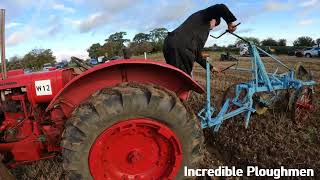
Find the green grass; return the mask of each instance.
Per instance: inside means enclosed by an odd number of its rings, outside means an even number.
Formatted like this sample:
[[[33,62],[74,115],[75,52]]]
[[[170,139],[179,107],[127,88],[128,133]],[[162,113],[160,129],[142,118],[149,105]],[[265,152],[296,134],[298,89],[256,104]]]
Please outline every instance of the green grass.
[[[147,53],[147,59],[149,59],[159,61],[164,61],[164,57],[162,52],[158,52],[154,53]],[[138,56],[132,56],[132,58],[144,58],[144,55],[140,55]]]

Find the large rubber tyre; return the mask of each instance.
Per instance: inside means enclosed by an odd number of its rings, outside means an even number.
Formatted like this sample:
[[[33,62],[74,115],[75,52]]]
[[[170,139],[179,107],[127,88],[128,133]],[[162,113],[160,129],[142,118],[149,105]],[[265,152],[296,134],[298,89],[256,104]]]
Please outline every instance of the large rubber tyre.
[[[153,119],[160,123],[164,124],[172,130],[178,138],[182,147],[182,159],[180,168],[178,169],[176,179],[184,179],[184,174],[183,169],[185,165],[189,168],[194,168],[198,167],[203,159],[203,135],[196,117],[190,109],[180,101],[174,93],[165,89],[151,85],[132,84],[124,83],[118,86],[104,89],[94,94],[85,102],[80,105],[73,113],[72,117],[67,121],[65,130],[62,136],[62,152],[64,160],[63,165],[69,179],[93,179],[90,170],[88,161],[90,154],[90,149],[99,135],[104,131],[115,124],[129,119],[145,117]]]

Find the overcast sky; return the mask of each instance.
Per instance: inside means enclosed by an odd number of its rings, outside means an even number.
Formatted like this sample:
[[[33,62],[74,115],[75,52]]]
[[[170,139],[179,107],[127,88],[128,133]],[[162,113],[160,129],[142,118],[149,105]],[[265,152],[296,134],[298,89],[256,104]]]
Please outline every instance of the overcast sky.
[[[276,39],[285,38],[290,45],[298,36],[310,36],[315,39],[320,37],[320,0],[249,0],[245,1],[235,0],[224,0],[220,1],[214,0],[0,0],[0,8],[6,8],[6,51],[7,59],[15,55],[22,56],[26,53],[35,48],[51,48],[58,61],[74,55],[85,58],[87,55],[86,49],[93,43],[98,42],[102,44],[107,37],[111,34],[118,31],[124,31],[128,33],[127,38],[132,39],[135,34],[139,32],[148,32],[154,28],[159,27],[163,27],[172,30],[183,22],[192,13],[218,3],[223,3],[228,6],[242,24],[238,29],[238,33],[243,36],[253,36],[262,39],[269,37]],[[234,43],[235,39],[229,36],[218,40],[208,39],[207,46],[215,43],[221,45],[226,45]],[[218,35],[225,27],[225,23],[221,23],[220,27],[210,34]]]

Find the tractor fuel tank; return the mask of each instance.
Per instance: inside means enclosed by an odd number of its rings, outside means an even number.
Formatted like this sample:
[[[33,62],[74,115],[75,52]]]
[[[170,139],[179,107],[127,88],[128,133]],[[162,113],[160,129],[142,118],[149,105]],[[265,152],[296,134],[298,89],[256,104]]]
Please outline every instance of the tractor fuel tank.
[[[15,73],[10,76],[10,74],[6,80],[0,80],[0,90],[5,90],[17,88],[21,88],[26,91],[29,102],[33,104],[45,103],[49,103],[62,88],[72,79],[77,75],[73,69],[63,69],[61,70],[57,70],[40,72],[28,73],[29,74],[23,73]]]
[[[27,88],[27,92],[28,98],[31,102],[38,103],[49,103],[55,96],[75,75],[73,69],[65,69],[63,70],[58,70],[50,71],[42,73],[38,73],[32,74],[31,79],[31,83],[30,85],[25,88]]]

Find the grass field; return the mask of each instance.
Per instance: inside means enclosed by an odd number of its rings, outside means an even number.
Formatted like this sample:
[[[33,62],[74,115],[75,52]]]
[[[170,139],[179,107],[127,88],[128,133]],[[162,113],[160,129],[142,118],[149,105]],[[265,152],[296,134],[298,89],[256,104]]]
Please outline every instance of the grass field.
[[[213,90],[224,90],[232,84],[236,82],[246,82],[251,75],[246,72],[238,72],[240,71],[230,69],[219,75],[214,75],[212,85]],[[320,58],[298,58],[294,56],[287,56],[281,55],[283,56],[275,56],[279,59],[289,67],[295,69],[296,66],[301,63],[305,68],[313,73],[315,80],[319,79],[320,75]],[[218,67],[222,69],[238,62],[231,62],[233,61],[225,62],[219,61],[220,55],[219,53],[210,52],[206,52],[211,56],[213,66]],[[205,71],[199,64],[195,63],[194,66],[194,70],[193,75],[195,80],[197,80],[200,84],[204,84],[205,80]],[[273,72],[279,67],[275,61],[272,61],[271,58],[267,58],[263,57],[267,71]],[[237,67],[242,68],[250,68],[250,57],[238,57],[236,56],[239,60]],[[157,53],[153,54],[148,54],[147,59],[155,60],[157,61],[164,62],[164,58],[162,53]],[[277,72],[282,72],[286,70],[285,68],[279,68]],[[136,56],[132,58],[143,58],[143,56]]]
[[[248,130],[244,126],[244,121],[240,118],[234,118],[234,120],[224,123],[218,133],[213,133],[209,130],[205,130],[206,144],[205,154],[206,158],[203,166],[207,168],[213,168],[220,165],[236,166],[238,168],[244,168],[248,165],[256,165],[262,168],[278,168],[281,166],[288,168],[314,168],[316,176],[320,176],[320,125],[319,118],[320,114],[319,105],[319,85],[315,89],[314,99],[316,106],[316,110],[311,118],[303,122],[293,123],[285,109],[272,109],[260,116],[253,114]],[[60,165],[61,159],[57,159],[38,162],[13,170],[19,175],[18,179],[44,179],[60,179],[63,177],[62,168]],[[249,78],[249,74],[240,72],[233,70],[229,70],[224,73],[213,76],[212,87],[212,98],[217,106],[221,100],[222,92],[233,83],[242,82],[246,82]],[[294,67],[301,62],[307,69],[312,71],[314,75],[314,79],[318,82],[320,75],[320,59],[296,58],[297,57],[280,56],[279,58],[290,67]],[[196,114],[204,106],[205,94],[200,95],[193,92],[188,102]],[[195,63],[194,72],[194,77],[200,84],[204,85],[205,79],[205,70]],[[235,62],[219,62],[219,54],[215,53],[210,53],[213,65],[221,68],[227,67]],[[263,58],[266,62],[266,69],[272,72],[277,68],[276,64],[271,62],[269,58]],[[241,58],[237,67],[250,67],[250,62],[249,58]],[[148,59],[159,61],[163,61],[162,53],[148,55]],[[279,72],[285,70],[280,68]]]

